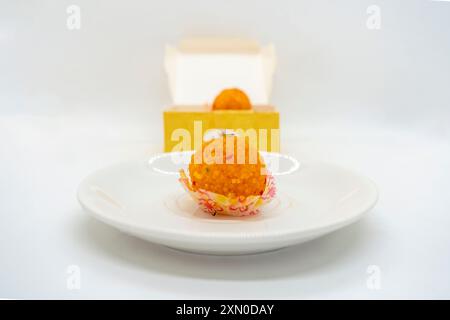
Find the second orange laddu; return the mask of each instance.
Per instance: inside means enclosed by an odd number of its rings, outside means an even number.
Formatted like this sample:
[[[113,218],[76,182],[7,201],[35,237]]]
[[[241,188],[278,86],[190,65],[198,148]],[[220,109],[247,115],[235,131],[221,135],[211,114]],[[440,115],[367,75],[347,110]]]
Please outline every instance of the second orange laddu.
[[[220,93],[215,99],[212,106],[212,110],[248,110],[252,109],[251,103],[247,95],[241,90],[237,88],[229,88],[231,89],[226,89],[220,92]]]

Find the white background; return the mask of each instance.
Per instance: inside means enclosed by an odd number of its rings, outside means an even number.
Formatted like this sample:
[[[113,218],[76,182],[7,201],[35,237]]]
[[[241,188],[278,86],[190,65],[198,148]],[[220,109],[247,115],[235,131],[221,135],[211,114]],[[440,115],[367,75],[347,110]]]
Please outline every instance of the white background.
[[[269,1],[110,1],[103,0],[43,1],[0,1],[0,297],[11,298],[450,298],[450,87],[450,2],[421,0]],[[278,62],[272,100],[281,112],[283,152],[296,154],[300,159],[326,160],[351,168],[372,178],[380,188],[380,200],[374,211],[360,222],[316,241],[268,254],[237,257],[221,257],[194,255],[159,247],[120,233],[91,219],[80,208],[76,199],[77,184],[89,173],[108,164],[162,151],[162,109],[171,104],[162,62],[165,43],[174,44],[184,36],[240,36],[254,38],[264,44],[272,41],[277,48]],[[81,30],[69,31],[66,26],[66,9],[71,3],[81,7]],[[371,30],[366,27],[368,5],[378,5],[381,10],[381,30]],[[67,267],[75,264],[81,269],[81,289],[67,289]],[[366,284],[369,265],[377,265],[381,271],[381,289],[372,291]]]

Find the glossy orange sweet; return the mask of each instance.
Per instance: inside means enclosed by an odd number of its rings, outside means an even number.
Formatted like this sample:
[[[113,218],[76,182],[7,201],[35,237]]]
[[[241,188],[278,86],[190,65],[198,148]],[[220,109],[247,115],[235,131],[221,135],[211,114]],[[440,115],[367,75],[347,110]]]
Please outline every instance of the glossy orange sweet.
[[[252,195],[261,195],[265,189],[266,179],[265,171],[266,167],[257,150],[250,147],[249,139],[245,136],[245,143],[239,143],[237,137],[222,137],[203,144],[202,150],[197,151],[192,157],[189,166],[189,173],[194,190],[202,189],[230,197],[246,197]]]
[[[252,107],[249,99],[245,93],[241,90],[236,88],[232,88],[230,89],[226,89],[221,92],[216,98],[213,103],[212,110],[250,110]]]

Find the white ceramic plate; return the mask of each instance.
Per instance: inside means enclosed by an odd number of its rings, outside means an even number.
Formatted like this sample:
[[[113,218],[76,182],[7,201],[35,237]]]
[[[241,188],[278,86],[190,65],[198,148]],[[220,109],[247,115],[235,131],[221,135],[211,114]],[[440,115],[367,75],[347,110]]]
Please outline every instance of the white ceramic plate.
[[[183,250],[199,253],[218,254],[243,254],[269,251],[304,242],[324,235],[354,222],[373,207],[377,200],[377,191],[375,185],[368,179],[336,166],[322,163],[304,163],[300,165],[292,158],[269,153],[263,155],[268,164],[281,160],[278,168],[272,168],[277,183],[277,196],[272,202],[263,208],[259,216],[236,218],[232,217],[212,216],[202,212],[179,184],[177,173],[179,167],[184,167],[189,158],[189,154],[162,154],[152,158],[150,162],[144,160],[118,164],[95,172],[82,182],[78,190],[78,198],[83,208],[96,218],[122,231],[152,242]]]

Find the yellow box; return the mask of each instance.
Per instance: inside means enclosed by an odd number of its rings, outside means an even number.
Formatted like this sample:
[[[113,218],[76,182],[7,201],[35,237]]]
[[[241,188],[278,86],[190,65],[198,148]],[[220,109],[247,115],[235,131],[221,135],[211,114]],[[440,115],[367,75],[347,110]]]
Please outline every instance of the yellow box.
[[[276,63],[275,50],[273,45],[261,46],[256,42],[251,40],[230,38],[192,38],[183,40],[177,47],[167,46],[165,56],[165,65],[173,106],[164,110],[164,150],[168,152],[172,151],[193,150],[200,146],[195,144],[206,139],[205,135],[212,129],[238,131],[245,135],[257,134],[258,150],[265,151],[279,152],[280,145],[279,130],[279,112],[270,104],[270,97],[273,75]],[[253,106],[253,110],[212,110],[211,105],[215,98],[222,90],[229,88],[239,88],[247,94]]]
[[[169,108],[164,111],[164,151],[166,152],[182,150],[181,145],[185,150],[193,149],[194,145],[194,137],[199,137],[203,138],[207,132],[213,129],[237,131],[235,130],[242,130],[246,135],[257,134],[258,148],[261,151],[280,152],[279,121],[279,113],[273,106],[254,106],[252,110],[211,110],[207,107],[183,107],[179,106]]]

